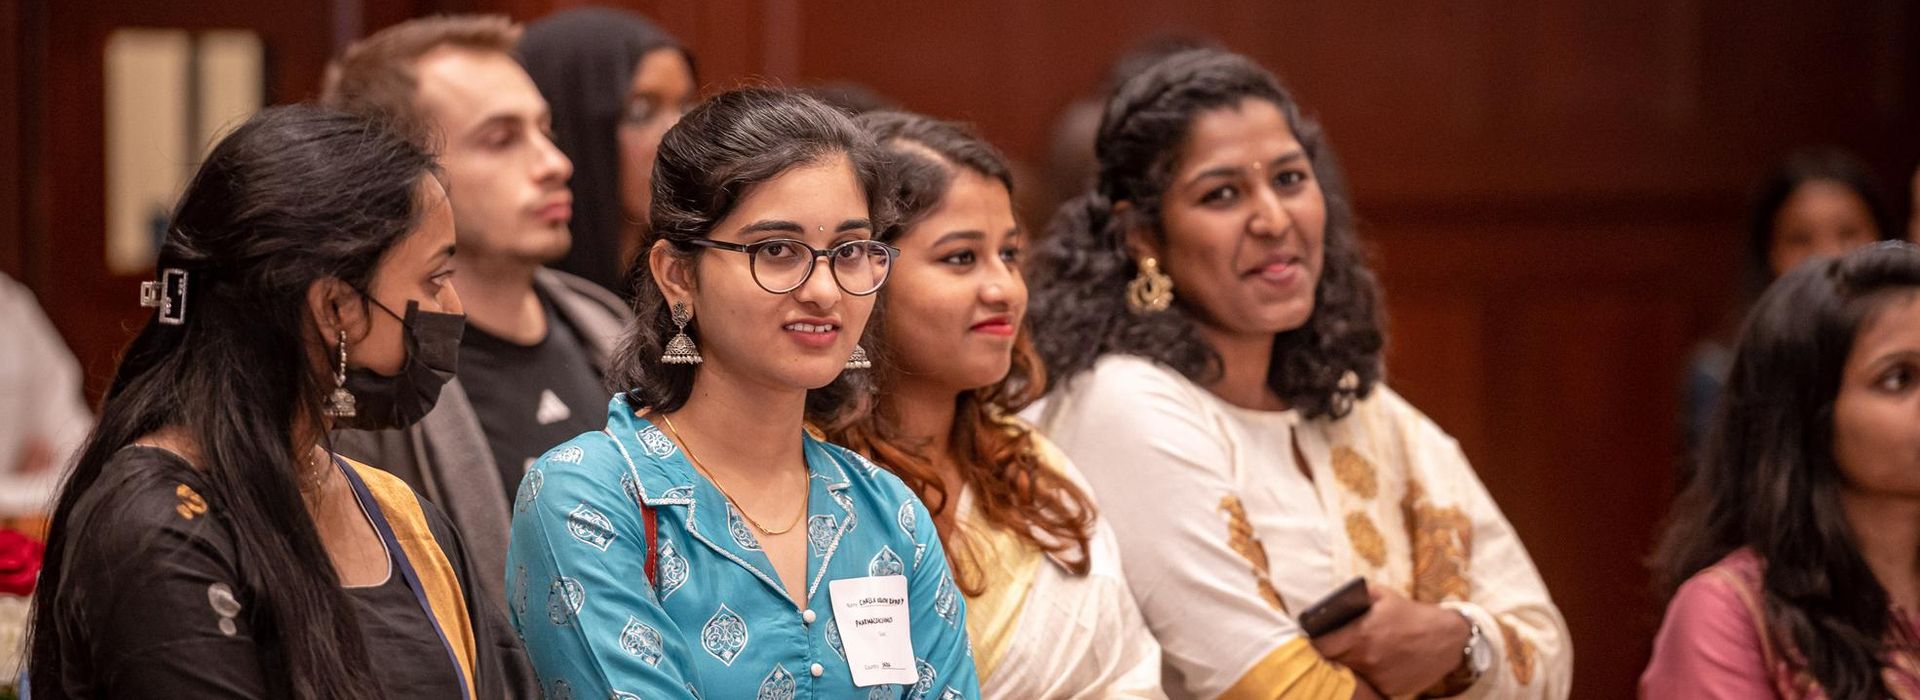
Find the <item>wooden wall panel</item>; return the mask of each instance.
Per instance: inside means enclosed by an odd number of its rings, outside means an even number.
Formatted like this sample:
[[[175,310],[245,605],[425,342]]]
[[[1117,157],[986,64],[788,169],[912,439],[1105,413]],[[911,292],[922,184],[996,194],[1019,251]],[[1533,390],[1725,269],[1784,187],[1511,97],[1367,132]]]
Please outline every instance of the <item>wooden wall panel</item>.
[[[17,2],[0,6],[0,273],[19,280],[24,274],[24,241],[25,219],[23,209],[26,165],[22,124],[24,108],[21,91],[26,48],[24,43],[27,3]]]
[[[39,106],[47,116],[41,135],[47,155],[42,169],[27,175],[45,188],[46,228],[28,239],[36,244],[31,254],[40,302],[74,350],[86,372],[90,396],[98,397],[110,379],[115,357],[145,313],[138,305],[138,277],[109,275],[105,265],[105,155],[102,124],[105,40],[116,27],[248,28],[260,33],[267,48],[269,100],[294,101],[314,97],[329,50],[328,21],[327,5],[303,0],[283,0],[197,4],[191,7],[126,0],[102,0],[91,4],[50,2],[47,25],[48,45],[59,48],[49,53],[45,74],[36,77],[46,99]]]

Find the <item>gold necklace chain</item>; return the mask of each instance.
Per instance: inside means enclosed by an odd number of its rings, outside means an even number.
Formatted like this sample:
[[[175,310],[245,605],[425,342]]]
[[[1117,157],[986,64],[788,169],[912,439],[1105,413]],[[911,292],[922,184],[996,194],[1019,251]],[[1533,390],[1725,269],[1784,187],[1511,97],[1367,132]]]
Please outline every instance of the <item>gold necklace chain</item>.
[[[756,521],[720,483],[713,473],[706,468],[674,426],[671,420],[665,414],[661,414],[661,418],[674,440],[678,442],[693,464],[722,494],[734,508],[750,524],[761,533],[772,536],[782,535],[794,530],[807,512],[810,499],[810,488],[803,488],[803,506],[786,527],[777,531],[768,529]]]

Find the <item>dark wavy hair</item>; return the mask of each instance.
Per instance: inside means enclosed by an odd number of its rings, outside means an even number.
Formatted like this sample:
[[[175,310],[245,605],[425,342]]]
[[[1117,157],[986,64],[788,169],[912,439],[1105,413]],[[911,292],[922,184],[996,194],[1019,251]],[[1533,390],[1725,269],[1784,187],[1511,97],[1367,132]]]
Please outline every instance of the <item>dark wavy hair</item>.
[[[1889,597],[1861,555],[1838,500],[1843,478],[1834,455],[1834,405],[1840,391],[1843,369],[1859,331],[1892,301],[1920,293],[1920,250],[1906,243],[1881,243],[1843,256],[1806,264],[1782,276],[1761,297],[1745,323],[1704,459],[1676,502],[1653,562],[1659,586],[1668,598],[1683,582],[1739,548],[1749,548],[1765,562],[1763,586],[1768,633],[1802,652],[1813,675],[1833,698],[1886,697],[1879,673],[1889,613]]]
[[[960,393],[950,434],[951,456],[964,484],[975,492],[982,519],[1061,559],[1074,574],[1085,575],[1090,569],[1088,550],[1095,514],[1092,499],[1067,478],[1044,463],[1031,429],[1010,418],[1039,397],[1045,386],[1045,371],[1023,326],[1015,339],[1009,373],[998,383]],[[889,185],[898,218],[881,232],[880,239],[891,244],[940,206],[959,168],[969,170],[1013,190],[1012,176],[1004,158],[989,144],[961,125],[903,112],[873,112],[856,119],[889,153]],[[988,588],[982,558],[991,554],[974,549],[957,523],[953,499],[933,459],[899,431],[885,389],[900,377],[895,369],[878,373],[878,392],[873,410],[826,422],[831,440],[868,455],[900,477],[926,503],[952,561],[957,584],[967,595],[979,595]],[[869,351],[886,352],[883,328],[890,322],[884,297],[869,332]]]
[[[1886,240],[1898,238],[1900,231],[1893,218],[1886,193],[1869,166],[1845,151],[1831,146],[1796,150],[1775,166],[1754,192],[1748,216],[1747,256],[1749,281],[1753,296],[1757,296],[1773,279],[1770,261],[1770,252],[1774,242],[1774,223],[1780,209],[1791,196],[1804,185],[1815,182],[1830,182],[1841,185],[1859,197],[1867,208],[1876,230],[1876,238]]]
[[[1283,399],[1307,417],[1344,417],[1355,398],[1366,397],[1383,375],[1381,353],[1384,343],[1379,286],[1365,259],[1339,169],[1317,123],[1306,116],[1275,76],[1245,57],[1211,48],[1182,52],[1150,66],[1115,89],[1107,99],[1096,144],[1100,172],[1094,189],[1063,205],[1038,249],[1036,285],[1031,314],[1038,349],[1059,384],[1069,381],[1107,354],[1124,353],[1157,361],[1204,385],[1222,372],[1220,355],[1197,334],[1195,313],[1181,303],[1156,313],[1132,313],[1125,300],[1127,282],[1139,272],[1123,245],[1127,230],[1143,228],[1165,238],[1160,204],[1192,121],[1203,113],[1233,107],[1248,99],[1268,100],[1285,115],[1321,183],[1327,211],[1323,266],[1312,314],[1300,328],[1277,333],[1266,383]],[[1359,382],[1342,389],[1340,380],[1350,372]],[[1132,204],[1124,216],[1114,209],[1120,201]]]
[[[623,334],[605,380],[610,391],[626,392],[634,404],[669,413],[680,408],[691,393],[696,365],[667,364],[660,360],[668,340],[677,332],[667,304],[648,263],[648,253],[658,240],[668,241],[672,254],[690,262],[705,250],[687,241],[709,237],[715,224],[726,218],[753,188],[795,168],[842,156],[848,159],[867,201],[876,231],[890,220],[889,200],[884,187],[882,155],[872,139],[844,113],[798,91],[750,86],[721,93],[692,110],[663,136],[655,164],[649,229],[628,274],[635,318]],[[827,386],[807,393],[809,414],[832,414],[871,395],[865,372],[848,372]],[[686,332],[698,342],[699,310]]]
[[[151,485],[153,474],[106,473],[105,468],[122,448],[165,427],[185,431],[197,448],[198,488],[235,544],[240,583],[255,596],[259,641],[282,667],[263,670],[286,679],[279,691],[295,698],[377,697],[361,627],[297,486],[304,455],[296,459],[288,436],[325,433],[319,422],[328,388],[308,349],[314,330],[306,296],[312,284],[330,278],[367,290],[382,257],[416,228],[424,210],[417,187],[436,172],[433,158],[392,127],[307,105],[265,109],[219,142],[182,194],[160,252],[158,267],[187,269],[191,288],[183,325],[168,325],[151,318],[125,351],[103,404],[101,417],[81,452],[55,504],[32,622],[29,667],[35,696],[61,698],[62,651],[87,639],[90,602],[68,594],[66,553],[71,543],[90,534],[74,509],[86,494],[100,490],[117,497]],[[170,556],[150,546],[148,556]]]

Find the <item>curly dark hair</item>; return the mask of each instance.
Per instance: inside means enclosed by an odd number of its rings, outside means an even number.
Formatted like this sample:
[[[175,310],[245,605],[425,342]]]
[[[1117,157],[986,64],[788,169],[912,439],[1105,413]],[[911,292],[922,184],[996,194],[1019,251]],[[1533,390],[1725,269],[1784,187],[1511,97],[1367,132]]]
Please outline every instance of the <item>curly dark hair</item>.
[[[1888,697],[1880,673],[1889,621],[1889,596],[1863,557],[1839,501],[1844,478],[1834,456],[1834,406],[1841,389],[1843,369],[1859,332],[1888,305],[1920,292],[1920,249],[1903,242],[1884,242],[1839,257],[1810,262],[1783,275],[1762,296],[1746,321],[1703,460],[1676,502],[1652,564],[1662,593],[1670,598],[1682,583],[1736,550],[1747,547],[1764,562],[1763,600],[1769,634],[1776,644],[1788,643],[1803,655],[1809,671],[1831,698]]]
[[[1090,572],[1089,547],[1096,515],[1091,497],[1045,463],[1031,428],[1010,418],[1038,398],[1045,384],[1045,370],[1032,346],[1027,327],[1022,327],[1015,339],[1009,372],[997,383],[960,393],[950,434],[951,458],[963,483],[975,493],[981,519],[1060,559],[1077,576]],[[879,239],[892,244],[939,207],[960,169],[972,171],[1013,190],[1013,178],[1004,158],[992,146],[965,127],[916,114],[885,111],[862,114],[856,121],[877,139],[890,156],[888,179],[898,218],[882,230]],[[935,459],[899,431],[885,390],[899,375],[890,369],[876,374],[880,391],[871,410],[826,420],[830,439],[867,455],[901,478],[927,505],[953,566],[955,581],[965,594],[978,596],[990,585],[983,559],[992,552],[978,550],[956,520],[956,494],[949,494]],[[870,326],[869,350],[885,355],[883,329],[890,319],[884,297]]]
[[[664,135],[656,158],[650,214],[651,226],[640,250],[650,250],[657,241],[667,240],[671,253],[689,261],[703,252],[689,241],[707,237],[753,188],[790,170],[840,155],[848,159],[865,196],[876,232],[891,220],[882,155],[872,138],[856,126],[848,115],[798,91],[750,86],[719,94],[690,112]],[[660,360],[668,339],[678,332],[644,253],[637,256],[626,274],[636,316],[624,333],[605,377],[609,390],[627,393],[635,406],[670,412],[681,408],[691,392],[696,366],[668,364]],[[808,392],[809,413],[832,413],[871,394],[865,373],[849,372],[826,387]],[[698,316],[685,331],[698,340]]]
[[[1284,114],[1321,184],[1327,212],[1323,265],[1312,314],[1301,327],[1277,333],[1266,381],[1276,394],[1307,417],[1345,417],[1354,399],[1367,396],[1383,376],[1381,353],[1385,341],[1378,283],[1358,239],[1342,176],[1317,122],[1303,116],[1297,103],[1273,75],[1246,57],[1220,50],[1198,49],[1171,56],[1121,84],[1107,99],[1096,145],[1100,173],[1094,189],[1061,206],[1036,254],[1036,286],[1030,318],[1038,334],[1036,345],[1058,385],[1092,368],[1099,358],[1114,353],[1137,355],[1164,364],[1199,384],[1211,383],[1222,372],[1220,354],[1197,334],[1195,313],[1180,302],[1161,312],[1133,314],[1125,301],[1126,285],[1138,272],[1123,243],[1127,230],[1143,228],[1164,239],[1160,203],[1192,121],[1204,112],[1232,107],[1248,99],[1267,100]],[[1342,379],[1350,372],[1358,381],[1342,388]],[[1125,213],[1115,213],[1115,203],[1131,203]]]

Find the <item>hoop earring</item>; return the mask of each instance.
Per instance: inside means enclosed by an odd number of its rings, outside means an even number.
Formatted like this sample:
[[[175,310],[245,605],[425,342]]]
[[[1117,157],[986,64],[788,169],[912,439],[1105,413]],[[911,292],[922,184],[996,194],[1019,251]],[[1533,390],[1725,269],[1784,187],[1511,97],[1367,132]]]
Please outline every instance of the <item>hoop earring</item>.
[[[1172,302],[1174,285],[1172,278],[1159,270],[1156,258],[1146,257],[1140,261],[1138,274],[1127,284],[1127,302],[1130,309],[1137,314],[1144,314],[1162,311],[1168,308]]]
[[[357,416],[357,401],[353,394],[345,388],[348,354],[348,347],[346,334],[342,328],[338,333],[338,362],[333,376],[336,385],[323,409],[323,414],[328,417],[337,418],[349,418]]]
[[[857,345],[845,365],[845,370],[861,370],[872,368],[872,363],[864,347]]]
[[[693,313],[684,302],[675,302],[670,309],[670,318],[676,326],[676,334],[669,341],[660,360],[666,364],[689,365],[703,364],[704,360],[693,340],[685,332],[685,328],[693,318]]]

